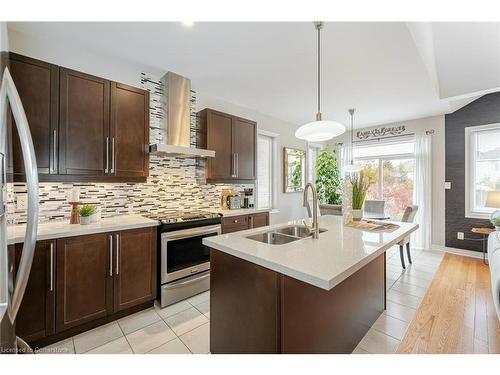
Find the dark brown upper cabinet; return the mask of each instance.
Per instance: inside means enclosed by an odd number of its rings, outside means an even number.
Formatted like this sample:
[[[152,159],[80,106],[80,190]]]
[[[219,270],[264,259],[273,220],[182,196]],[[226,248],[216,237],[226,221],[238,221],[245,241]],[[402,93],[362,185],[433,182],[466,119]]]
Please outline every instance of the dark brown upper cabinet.
[[[67,181],[71,182],[86,181],[122,181],[139,182],[144,181],[149,174],[149,95],[147,91],[19,55],[10,53],[10,63],[13,77],[25,108],[31,132],[37,160],[40,181]],[[14,180],[24,181],[24,170],[19,141],[14,130],[13,139],[13,158]]]
[[[111,124],[110,128],[111,148],[111,174],[120,177],[147,177],[149,173],[149,92],[130,86],[114,82],[111,83]]]
[[[26,289],[16,320],[16,334],[27,342],[38,340],[55,333],[55,271],[56,241],[52,240],[37,242],[34,256]],[[18,267],[22,253],[23,243],[15,244],[15,251],[16,269]]]
[[[65,175],[80,175],[103,176],[111,172],[110,138],[109,126],[110,118],[110,81],[72,70],[60,68],[60,106],[59,173]]]
[[[206,169],[206,176],[207,182],[249,182],[255,180],[256,176],[256,152],[257,130],[257,123],[253,121],[210,109],[204,109],[198,113],[200,127],[206,136],[206,148],[215,151],[215,158],[207,158]]]
[[[30,128],[37,162],[38,172],[41,175],[58,174],[57,152],[58,120],[59,68],[55,65],[13,53],[10,53],[10,71],[22,101],[23,105]],[[15,124],[12,121],[13,129],[13,151],[14,178],[21,181],[25,174],[21,148]],[[14,121],[11,115],[9,120]]]

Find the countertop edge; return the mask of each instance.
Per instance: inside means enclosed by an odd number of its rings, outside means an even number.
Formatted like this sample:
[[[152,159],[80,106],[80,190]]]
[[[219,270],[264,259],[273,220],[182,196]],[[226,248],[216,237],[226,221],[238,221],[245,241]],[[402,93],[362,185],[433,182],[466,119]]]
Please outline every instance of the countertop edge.
[[[52,232],[45,233],[43,232],[37,234],[37,241],[73,237],[103,233],[116,231],[127,230],[159,226],[156,221],[145,218],[143,218],[144,221],[133,223],[113,224],[109,224],[109,226],[104,226],[94,227],[95,224],[83,225],[75,224],[75,231],[71,231],[70,228],[57,228]],[[8,235],[7,244],[11,245],[24,242],[24,231],[22,235]],[[131,217],[126,215],[124,216]]]
[[[415,227],[410,228],[397,238],[385,244],[379,249],[370,254],[358,262],[329,280],[316,277],[294,269],[289,268],[278,263],[271,262],[267,260],[259,258],[222,244],[213,242],[208,238],[204,238],[204,244],[210,247],[228,254],[253,263],[290,277],[294,278],[325,290],[330,290],[342,282],[396,244],[403,238],[417,230],[419,225],[415,223]]]

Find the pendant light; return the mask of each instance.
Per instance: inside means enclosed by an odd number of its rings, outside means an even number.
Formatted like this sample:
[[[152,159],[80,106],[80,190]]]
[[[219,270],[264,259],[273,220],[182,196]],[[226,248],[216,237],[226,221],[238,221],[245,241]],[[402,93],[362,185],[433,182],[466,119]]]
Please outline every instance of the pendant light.
[[[303,125],[296,130],[295,135],[297,138],[312,142],[325,141],[340,135],[344,133],[346,129],[342,124],[334,121],[322,120],[321,105],[321,54],[320,33],[323,26],[323,22],[313,22],[317,31],[317,40],[318,44],[317,47],[318,69],[318,93],[317,91],[318,106],[316,116],[316,120]]]
[[[349,164],[345,165],[344,170],[345,173],[356,173],[360,171],[361,170],[361,166],[357,164],[354,163],[353,156],[353,118],[355,111],[355,109],[349,109],[348,111],[350,115],[351,119],[350,136],[351,140],[350,141],[350,159]]]

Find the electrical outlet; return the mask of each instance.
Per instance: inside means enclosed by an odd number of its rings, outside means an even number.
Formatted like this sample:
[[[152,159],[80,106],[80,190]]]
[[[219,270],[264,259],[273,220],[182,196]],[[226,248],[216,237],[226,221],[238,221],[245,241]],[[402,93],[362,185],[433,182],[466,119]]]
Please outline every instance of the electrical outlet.
[[[451,188],[451,182],[445,182],[444,187],[446,190],[452,189]]]
[[[462,232],[457,232],[457,239],[462,240],[464,240],[464,233]]]
[[[27,195],[25,194],[19,194],[21,195],[17,195],[16,201],[16,205],[18,210],[22,210],[27,209]]]

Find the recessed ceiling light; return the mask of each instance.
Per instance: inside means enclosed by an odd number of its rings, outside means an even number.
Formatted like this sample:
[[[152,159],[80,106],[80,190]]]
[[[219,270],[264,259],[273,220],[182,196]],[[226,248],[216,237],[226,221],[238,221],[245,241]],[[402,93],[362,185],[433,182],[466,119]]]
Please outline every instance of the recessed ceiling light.
[[[182,22],[181,22],[184,26],[189,27],[193,26],[194,22],[192,21],[184,21]]]

